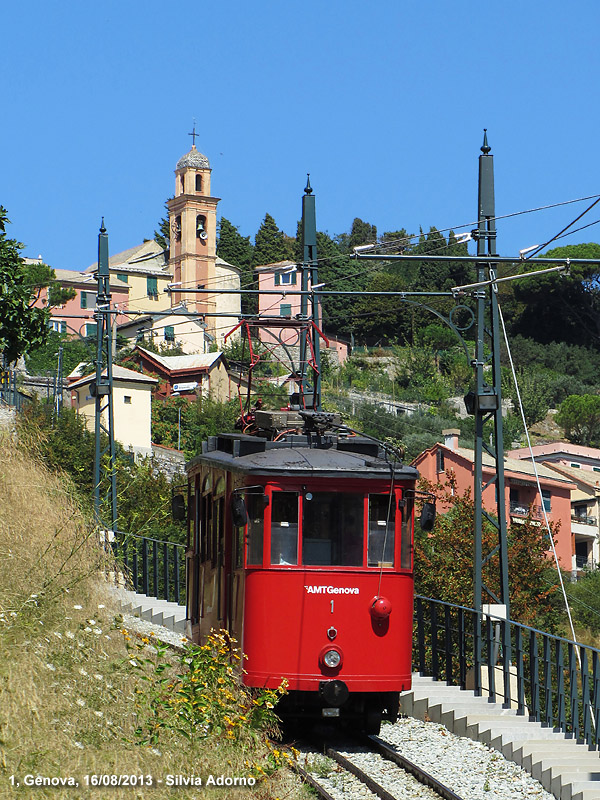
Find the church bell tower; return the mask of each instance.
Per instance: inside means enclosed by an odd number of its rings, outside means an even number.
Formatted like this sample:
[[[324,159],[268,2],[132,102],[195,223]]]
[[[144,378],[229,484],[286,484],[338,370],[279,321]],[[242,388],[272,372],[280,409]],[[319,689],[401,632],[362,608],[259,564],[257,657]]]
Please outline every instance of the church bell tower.
[[[212,197],[210,192],[211,170],[208,158],[197,150],[195,144],[196,135],[194,126],[192,149],[177,162],[175,173],[175,196],[168,201],[170,232],[170,266],[173,271],[173,282],[182,285],[171,293],[172,305],[185,303],[189,310],[204,314],[215,311],[216,305],[215,291],[216,233],[216,209],[220,198]],[[214,336],[218,320],[213,316],[206,316],[207,331]],[[207,294],[186,294],[186,289],[207,289]]]

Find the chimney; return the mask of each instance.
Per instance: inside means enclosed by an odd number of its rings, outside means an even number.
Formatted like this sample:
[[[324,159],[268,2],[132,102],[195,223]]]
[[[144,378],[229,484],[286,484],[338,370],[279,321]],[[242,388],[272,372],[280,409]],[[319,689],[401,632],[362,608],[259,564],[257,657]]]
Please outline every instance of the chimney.
[[[442,435],[444,436],[444,444],[452,451],[457,451],[458,447],[458,441],[460,433],[460,429],[447,429],[442,431]]]

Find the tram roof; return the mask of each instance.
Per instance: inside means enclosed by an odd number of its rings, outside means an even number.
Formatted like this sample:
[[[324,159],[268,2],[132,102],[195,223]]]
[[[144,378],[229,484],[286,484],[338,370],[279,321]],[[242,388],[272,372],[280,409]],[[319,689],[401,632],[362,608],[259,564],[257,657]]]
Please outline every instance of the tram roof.
[[[188,471],[197,465],[202,464],[245,474],[306,476],[313,473],[322,477],[334,477],[372,479],[389,478],[391,462],[385,458],[383,448],[371,440],[360,437],[339,438],[334,436],[294,435],[285,440],[277,442],[242,434],[222,434],[208,439],[202,446],[202,453],[191,459],[187,466]],[[418,472],[414,467],[396,464],[394,468],[394,479],[417,480]]]

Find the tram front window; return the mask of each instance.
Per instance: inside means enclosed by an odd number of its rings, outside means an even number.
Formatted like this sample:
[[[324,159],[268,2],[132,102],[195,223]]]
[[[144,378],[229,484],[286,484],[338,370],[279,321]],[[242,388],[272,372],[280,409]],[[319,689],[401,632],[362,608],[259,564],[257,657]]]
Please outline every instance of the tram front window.
[[[246,503],[248,515],[247,532],[247,565],[261,565],[263,557],[263,540],[264,518],[264,495],[248,492],[246,496]]]
[[[364,499],[362,495],[334,492],[306,492],[303,499],[302,561],[304,565],[321,566],[361,566],[363,562],[363,533]]]
[[[298,494],[294,492],[273,492],[272,496],[271,519],[271,564],[296,565],[298,561]]]
[[[370,494],[369,499],[369,527],[368,550],[368,566],[393,566],[394,558],[395,504],[393,495],[390,504],[390,495],[378,494]]]

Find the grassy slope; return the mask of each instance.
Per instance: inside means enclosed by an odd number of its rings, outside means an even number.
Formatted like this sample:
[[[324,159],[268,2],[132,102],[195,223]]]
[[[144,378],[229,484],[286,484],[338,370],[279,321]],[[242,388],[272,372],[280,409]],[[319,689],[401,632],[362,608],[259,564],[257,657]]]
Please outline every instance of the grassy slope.
[[[132,655],[99,575],[107,562],[89,520],[82,513],[66,479],[52,475],[0,433],[0,797],[51,797],[55,800],[95,797],[154,799],[205,797],[297,798],[303,792],[289,772],[281,769],[251,789],[169,789],[164,785],[140,789],[125,788],[85,789],[61,788],[24,788],[22,779],[27,773],[45,776],[74,776],[81,781],[84,774],[141,774],[163,779],[167,774],[248,776],[250,766],[267,766],[270,752],[262,740],[243,734],[236,743],[217,736],[191,743],[171,732],[165,732],[155,747],[136,745],[134,735],[140,698],[149,689],[129,662]],[[21,788],[11,788],[10,775],[21,781]]]

